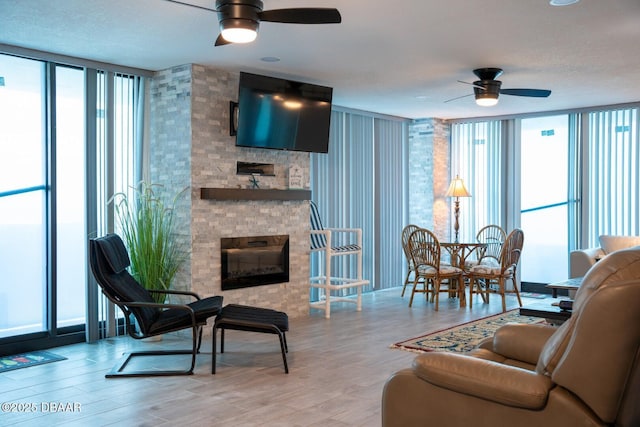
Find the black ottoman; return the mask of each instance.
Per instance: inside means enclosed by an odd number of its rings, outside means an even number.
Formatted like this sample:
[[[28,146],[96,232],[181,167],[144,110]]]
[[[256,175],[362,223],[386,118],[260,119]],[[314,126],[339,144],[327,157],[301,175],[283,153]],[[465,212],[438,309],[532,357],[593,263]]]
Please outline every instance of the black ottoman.
[[[212,355],[212,374],[216,373],[216,342],[217,330],[221,329],[221,339],[220,352],[224,354],[224,330],[226,329],[277,334],[279,337],[284,365],[285,373],[288,373],[288,366],[286,356],[288,350],[285,333],[289,329],[288,324],[288,317],[286,313],[269,309],[240,305],[230,304],[222,308],[214,321],[213,332]]]

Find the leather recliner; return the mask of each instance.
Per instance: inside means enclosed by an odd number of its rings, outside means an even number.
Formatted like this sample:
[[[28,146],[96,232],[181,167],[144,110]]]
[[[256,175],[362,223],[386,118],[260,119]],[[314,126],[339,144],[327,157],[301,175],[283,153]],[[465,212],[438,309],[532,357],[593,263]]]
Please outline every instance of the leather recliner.
[[[555,426],[640,426],[640,286],[640,246],[615,252],[596,264],[587,274],[575,297],[572,316],[559,327],[536,324],[509,324],[499,329],[494,336],[469,353],[462,354],[441,352],[426,353],[416,357],[411,368],[395,372],[385,383],[382,399],[382,425],[386,427],[397,426],[495,426],[512,425],[520,427]]]
[[[618,250],[634,247],[640,244],[640,236],[624,236],[602,235],[598,238],[601,246],[571,251],[569,262],[569,278],[583,277],[586,273],[597,261]]]

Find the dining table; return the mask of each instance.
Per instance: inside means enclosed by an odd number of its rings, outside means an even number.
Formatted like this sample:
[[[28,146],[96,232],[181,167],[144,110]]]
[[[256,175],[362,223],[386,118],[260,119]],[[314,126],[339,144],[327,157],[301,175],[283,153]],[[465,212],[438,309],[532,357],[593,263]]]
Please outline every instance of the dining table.
[[[476,252],[479,254],[482,249],[487,247],[487,243],[473,242],[440,242],[440,245],[449,253],[452,266],[465,270],[466,262],[469,256]]]
[[[466,271],[466,264],[468,257],[472,255],[475,252],[479,253],[482,249],[487,247],[487,243],[473,242],[440,242],[440,246],[448,252],[450,257],[450,264],[454,267],[456,267]],[[460,307],[466,307],[465,278],[463,281],[462,288],[458,291],[460,302]]]

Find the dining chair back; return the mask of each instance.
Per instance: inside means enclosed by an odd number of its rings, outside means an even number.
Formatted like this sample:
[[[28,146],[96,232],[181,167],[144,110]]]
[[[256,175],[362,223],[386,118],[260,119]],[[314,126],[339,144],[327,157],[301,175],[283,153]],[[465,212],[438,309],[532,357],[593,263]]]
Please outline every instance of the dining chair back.
[[[474,266],[468,271],[470,300],[469,305],[471,309],[473,302],[473,294],[477,293],[482,295],[485,302],[488,303],[490,293],[497,293],[501,295],[503,312],[506,311],[506,306],[505,293],[510,292],[515,293],[520,307],[522,303],[519,292],[517,281],[517,266],[519,262],[523,246],[524,238],[524,232],[520,229],[515,229],[510,232],[502,246],[499,257],[499,265],[481,264]],[[511,281],[514,289],[506,290],[506,281]]]
[[[506,233],[500,226],[491,224],[484,227],[477,233],[476,238],[477,242],[485,245],[480,249],[478,258],[477,259],[477,264],[486,263],[490,263],[499,264],[500,260],[500,253],[503,245],[506,239]]]
[[[402,244],[403,251],[407,262],[407,273],[404,282],[401,297],[404,296],[407,285],[412,282],[410,280],[411,276],[415,271],[415,267],[411,255],[409,247],[409,238],[412,233],[420,227],[414,224],[409,224],[403,228],[401,236]]]
[[[431,294],[430,300],[435,302],[435,310],[439,310],[439,296],[440,292],[448,292],[450,296],[458,295],[463,306],[464,296],[464,289],[463,270],[457,267],[445,264],[441,264],[441,247],[439,241],[432,231],[418,227],[409,237],[409,249],[415,269],[415,275],[409,307],[411,307],[415,293],[424,293],[428,300]],[[422,284],[422,288],[418,287]]]

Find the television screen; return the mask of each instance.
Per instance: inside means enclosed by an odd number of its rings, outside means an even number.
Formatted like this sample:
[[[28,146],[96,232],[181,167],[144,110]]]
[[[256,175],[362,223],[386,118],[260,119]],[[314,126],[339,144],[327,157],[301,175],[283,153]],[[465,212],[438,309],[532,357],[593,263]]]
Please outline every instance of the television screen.
[[[236,146],[328,153],[330,119],[331,115],[332,88],[311,84],[241,72],[239,85],[236,140]]]

